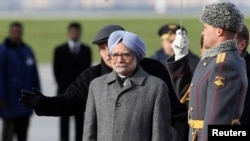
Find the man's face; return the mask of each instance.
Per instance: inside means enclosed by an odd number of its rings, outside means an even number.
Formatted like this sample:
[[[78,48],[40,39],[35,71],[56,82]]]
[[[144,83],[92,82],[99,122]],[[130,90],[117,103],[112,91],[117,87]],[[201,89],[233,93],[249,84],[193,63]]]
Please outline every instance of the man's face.
[[[12,27],[11,28],[9,32],[10,39],[14,42],[20,42],[22,39],[23,30],[22,27],[14,26]]]
[[[166,55],[167,53],[168,56],[172,56],[174,53],[174,52],[171,45],[172,45],[173,41],[175,40],[176,34],[170,34],[168,38],[164,39],[162,39],[162,47]]]
[[[69,29],[68,34],[69,38],[74,41],[78,41],[80,39],[81,35],[81,29],[74,27],[73,27]]]
[[[204,49],[208,49],[216,45],[217,39],[218,37],[216,33],[217,33],[219,29],[205,23],[203,24],[204,28],[202,32],[202,35],[204,39],[203,40],[203,45]]]
[[[111,69],[111,64],[109,51],[108,50],[108,46],[107,42],[105,42],[97,44],[98,48],[98,50],[100,54],[106,65],[110,67]]]
[[[136,68],[137,64],[137,60],[135,55],[121,42],[120,41],[113,49],[111,55],[111,64],[114,71],[119,74],[123,76],[127,76],[132,73],[133,73]]]

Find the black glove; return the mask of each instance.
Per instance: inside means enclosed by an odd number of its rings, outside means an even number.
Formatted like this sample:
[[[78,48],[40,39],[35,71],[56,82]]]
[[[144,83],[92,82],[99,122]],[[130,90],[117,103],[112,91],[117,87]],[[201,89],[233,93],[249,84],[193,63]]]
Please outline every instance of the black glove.
[[[38,89],[34,88],[32,88],[32,92],[25,90],[21,90],[21,94],[22,94],[20,99],[19,100],[22,106],[32,108],[37,109],[41,108],[41,106],[43,102],[42,102],[45,97]]]

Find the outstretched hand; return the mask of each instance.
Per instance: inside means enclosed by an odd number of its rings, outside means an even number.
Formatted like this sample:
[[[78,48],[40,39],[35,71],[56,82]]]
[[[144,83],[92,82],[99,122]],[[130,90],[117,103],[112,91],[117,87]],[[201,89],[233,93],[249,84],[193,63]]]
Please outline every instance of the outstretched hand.
[[[175,55],[175,59],[176,61],[188,54],[189,46],[189,41],[186,35],[186,32],[181,30],[182,29],[178,29],[176,32],[176,36],[174,42],[172,43],[172,47],[174,51]]]
[[[38,108],[39,105],[42,99],[43,98],[45,97],[38,89],[34,88],[32,88],[32,92],[25,90],[21,90],[21,98],[19,99],[19,103],[20,102],[22,106],[32,108]]]

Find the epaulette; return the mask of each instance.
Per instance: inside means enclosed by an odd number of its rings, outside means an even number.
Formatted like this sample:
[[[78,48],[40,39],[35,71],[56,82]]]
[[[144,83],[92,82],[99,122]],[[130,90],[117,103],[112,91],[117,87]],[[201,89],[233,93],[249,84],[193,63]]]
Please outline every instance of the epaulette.
[[[219,63],[221,63],[225,61],[226,57],[226,52],[222,52],[224,53],[219,53],[217,56],[216,60],[216,64]]]

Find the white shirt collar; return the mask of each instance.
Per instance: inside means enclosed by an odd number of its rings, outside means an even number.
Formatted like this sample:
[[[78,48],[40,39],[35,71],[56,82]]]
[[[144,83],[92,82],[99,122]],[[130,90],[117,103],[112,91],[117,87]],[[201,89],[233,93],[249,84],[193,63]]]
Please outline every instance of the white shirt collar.
[[[80,48],[80,42],[79,41],[75,42],[73,40],[69,39],[68,41],[68,45],[70,50],[73,51],[73,50],[76,51],[77,52],[79,52]],[[76,50],[75,50],[74,49],[74,47],[76,47]]]
[[[79,41],[75,42],[73,40],[69,39],[68,42],[68,44],[71,50],[75,45],[78,49],[80,46],[80,42]]]

